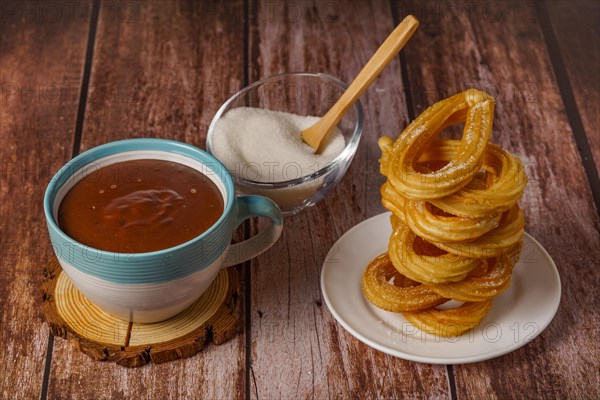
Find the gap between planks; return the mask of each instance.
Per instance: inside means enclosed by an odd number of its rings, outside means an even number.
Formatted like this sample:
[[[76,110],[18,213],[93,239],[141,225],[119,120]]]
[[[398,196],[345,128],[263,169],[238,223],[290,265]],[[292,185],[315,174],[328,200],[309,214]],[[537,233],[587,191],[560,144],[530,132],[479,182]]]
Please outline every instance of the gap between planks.
[[[93,58],[99,14],[100,4],[100,0],[93,0],[86,50],[84,68],[82,79],[81,90],[79,95],[77,115],[71,156],[72,158],[78,155],[80,151],[81,140],[84,122]],[[47,352],[46,357],[40,399],[45,400],[47,399],[48,388],[52,362],[54,342],[54,335],[49,331]],[[130,323],[128,328],[127,337],[127,343],[129,340],[132,324]]]
[[[575,98],[572,86],[567,73],[562,54],[557,42],[556,33],[551,22],[545,2],[536,2],[536,8],[549,57],[569,124],[571,128],[576,145],[592,194],[596,208],[596,212],[600,215],[600,180],[593,155]]]

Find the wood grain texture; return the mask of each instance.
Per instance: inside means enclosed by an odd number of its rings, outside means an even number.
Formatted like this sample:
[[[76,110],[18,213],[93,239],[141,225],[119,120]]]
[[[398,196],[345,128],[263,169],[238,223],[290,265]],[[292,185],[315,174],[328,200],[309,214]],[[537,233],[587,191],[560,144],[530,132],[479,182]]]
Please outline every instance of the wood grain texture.
[[[70,158],[77,111],[77,104],[84,59],[88,22],[83,18],[43,14],[44,2],[2,2],[0,18],[0,279],[0,332],[3,345],[0,353],[0,398],[35,398],[40,396],[49,335],[39,309],[41,299],[36,288],[43,278],[44,262],[52,253],[45,224],[42,203],[45,188],[54,173]],[[62,7],[65,3],[55,2],[55,6]],[[70,2],[74,8],[82,5]]]
[[[68,276],[63,272],[57,259],[53,257],[44,270],[44,279],[40,288],[42,295],[45,319],[53,335],[67,340],[82,352],[96,361],[110,361],[125,367],[139,367],[151,362],[157,364],[191,357],[203,350],[210,342],[219,345],[235,337],[239,330],[239,277],[234,267],[221,271],[212,284],[194,304],[178,315],[165,321],[149,324],[128,323],[111,316],[89,301],[75,286]]]
[[[241,2],[120,2],[102,1],[90,82],[90,88],[81,143],[83,150],[110,141],[133,137],[156,137],[180,140],[203,148],[207,128],[214,113],[230,92],[240,89],[242,75],[242,44]],[[196,356],[183,360],[131,370],[93,361],[62,340],[56,340],[50,378],[49,398],[67,399],[158,398],[164,399],[227,398],[243,397],[245,389],[245,336],[241,334],[221,346],[209,346]]]
[[[600,124],[600,2],[594,1],[547,1],[545,4],[550,18],[573,92],[598,171],[600,172],[600,135],[598,131]]]
[[[347,333],[333,318],[322,299],[319,284],[321,266],[329,249],[343,233],[357,223],[384,210],[380,203],[379,188],[383,180],[378,171],[379,151],[375,141],[383,134],[396,136],[407,123],[399,60],[395,59],[362,97],[365,114],[365,124],[360,146],[351,167],[344,178],[328,197],[309,210],[286,220],[283,237],[272,249],[252,262],[251,319],[252,323],[251,396],[255,398],[430,398],[450,397],[445,367],[410,363],[371,349]],[[250,80],[254,81],[278,73],[290,71],[326,72],[348,82],[355,76],[394,27],[390,4],[382,1],[364,2],[321,1],[276,2],[250,2],[251,29],[250,34]]]
[[[535,5],[522,2],[518,11],[511,9],[515,3],[493,3],[500,8],[492,15],[472,3],[459,3],[453,18],[443,18],[429,10],[440,5],[436,2],[427,2],[414,11],[398,3],[400,17],[409,12],[415,12],[422,24],[406,54],[409,81],[417,112],[421,112],[427,105],[450,94],[471,86],[485,90],[496,97],[495,119],[492,140],[520,157],[525,164],[530,180],[521,203],[527,218],[526,230],[539,240],[555,260],[562,279],[562,303],[554,320],[542,335],[521,349],[502,357],[485,362],[454,367],[458,398],[596,398],[600,395],[599,364],[600,350],[596,337],[600,327],[600,316],[592,294],[599,288],[600,242],[599,223],[591,194],[564,110],[535,13]]]

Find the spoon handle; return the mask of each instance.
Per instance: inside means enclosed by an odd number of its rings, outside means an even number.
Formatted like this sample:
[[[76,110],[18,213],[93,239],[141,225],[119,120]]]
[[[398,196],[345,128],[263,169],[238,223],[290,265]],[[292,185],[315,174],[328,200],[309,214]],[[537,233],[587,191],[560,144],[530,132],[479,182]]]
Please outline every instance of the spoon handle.
[[[302,133],[304,140],[310,145],[317,150],[322,141],[339,122],[343,116],[376,78],[405,45],[417,28],[419,24],[418,20],[413,16],[409,15],[397,26],[381,45],[339,99],[325,115],[313,126]]]

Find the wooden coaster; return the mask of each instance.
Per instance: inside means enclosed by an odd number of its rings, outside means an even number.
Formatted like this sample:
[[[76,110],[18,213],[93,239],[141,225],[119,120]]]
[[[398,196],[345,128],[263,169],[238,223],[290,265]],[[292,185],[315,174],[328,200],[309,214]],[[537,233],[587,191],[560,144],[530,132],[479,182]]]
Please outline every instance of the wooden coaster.
[[[95,360],[112,361],[127,367],[136,367],[144,365],[151,361],[156,364],[193,356],[205,347],[210,339],[217,346],[234,337],[238,330],[239,304],[239,281],[235,269],[231,268],[221,271],[215,280],[203,295],[191,306],[178,315],[168,320],[157,323],[145,324],[131,323],[116,318],[98,308],[83,296],[60,267],[58,260],[54,258],[48,265],[44,271],[45,278],[41,288],[43,307],[50,330],[55,335],[67,339],[81,351]]]

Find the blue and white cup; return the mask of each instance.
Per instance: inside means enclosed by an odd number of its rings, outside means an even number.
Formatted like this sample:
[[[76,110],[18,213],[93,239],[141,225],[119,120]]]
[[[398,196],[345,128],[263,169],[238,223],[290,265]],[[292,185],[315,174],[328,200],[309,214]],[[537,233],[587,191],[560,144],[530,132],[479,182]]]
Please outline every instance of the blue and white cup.
[[[241,263],[257,256],[272,246],[280,237],[283,226],[282,215],[277,205],[270,199],[260,196],[236,196],[232,179],[226,168],[215,158],[204,151],[184,143],[160,139],[130,139],[105,144],[84,152],[67,163],[53,178],[47,188],[44,199],[44,210],[52,246],[63,270],[77,287],[89,300],[108,313],[124,320],[143,323],[157,322],[175,316],[196,301],[209,286],[222,268]],[[187,242],[164,250],[144,253],[116,253],[93,248],[77,242],[62,231],[57,222],[59,206],[67,193],[75,184],[88,174],[107,165],[137,159],[152,159],[172,161],[196,169],[214,182],[221,192],[224,202],[224,212],[215,224],[202,234]],[[270,218],[270,225],[255,236],[240,243],[230,244],[234,229],[247,219],[256,215]]]

